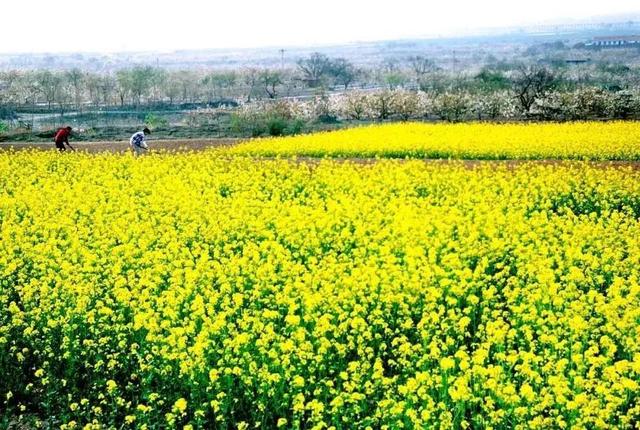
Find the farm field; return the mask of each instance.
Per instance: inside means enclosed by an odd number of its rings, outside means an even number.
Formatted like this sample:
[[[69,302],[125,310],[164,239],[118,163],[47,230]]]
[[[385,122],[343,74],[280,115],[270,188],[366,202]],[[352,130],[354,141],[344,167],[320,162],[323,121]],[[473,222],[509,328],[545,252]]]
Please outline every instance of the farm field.
[[[199,152],[161,153],[138,158],[108,152],[61,154],[51,151],[0,151],[0,375],[0,427],[29,423],[52,428],[389,429],[635,428],[640,420],[640,189],[638,125],[634,123],[581,123],[569,125],[496,126],[470,125],[391,125],[303,137],[257,140],[227,148]],[[516,162],[388,160],[384,157],[505,158]],[[622,160],[612,164],[570,160],[549,162],[521,161],[529,158],[556,159]],[[382,157],[365,162],[344,157]],[[343,157],[310,161],[299,157]]]
[[[565,159],[588,160],[640,160],[640,122],[578,122],[574,123],[542,123],[534,124],[518,123],[508,124],[474,123],[450,124],[402,123],[368,126],[333,132],[289,137],[257,139],[240,145],[232,152],[243,154],[269,156],[351,157],[477,159],[499,160],[506,159]]]

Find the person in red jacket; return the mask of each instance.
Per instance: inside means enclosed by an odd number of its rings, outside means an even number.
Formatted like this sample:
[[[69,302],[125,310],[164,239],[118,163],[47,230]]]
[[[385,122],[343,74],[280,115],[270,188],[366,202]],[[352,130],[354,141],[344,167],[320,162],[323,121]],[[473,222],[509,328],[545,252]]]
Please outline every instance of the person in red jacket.
[[[69,140],[68,140],[73,127],[67,126],[68,127],[59,129],[54,138],[55,143],[56,147],[59,151],[66,151],[64,144],[68,145],[70,149],[75,150],[69,143]]]

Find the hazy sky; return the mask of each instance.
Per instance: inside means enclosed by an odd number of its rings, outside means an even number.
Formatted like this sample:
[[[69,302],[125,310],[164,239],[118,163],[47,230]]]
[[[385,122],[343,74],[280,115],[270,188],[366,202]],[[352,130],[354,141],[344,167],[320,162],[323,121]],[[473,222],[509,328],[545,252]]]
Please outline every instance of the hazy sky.
[[[299,0],[241,0],[207,1],[185,0],[168,2],[139,0],[5,0],[0,8],[0,52],[56,52],[83,51],[168,50],[198,48],[224,48],[324,44],[328,43],[387,39],[451,33],[460,30],[587,18],[596,15],[640,12],[640,0],[520,0],[459,0],[447,1],[391,0],[379,1],[319,0],[311,2]]]

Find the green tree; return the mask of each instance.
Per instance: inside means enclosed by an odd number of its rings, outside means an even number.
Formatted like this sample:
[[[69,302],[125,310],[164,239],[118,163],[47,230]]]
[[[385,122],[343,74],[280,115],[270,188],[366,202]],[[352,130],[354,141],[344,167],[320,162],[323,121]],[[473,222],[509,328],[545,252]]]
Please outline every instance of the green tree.
[[[137,66],[130,70],[130,90],[136,106],[140,106],[143,96],[148,97],[153,84],[153,80],[156,75],[155,70],[149,66],[140,67],[142,66]]]
[[[507,77],[503,73],[499,71],[494,71],[487,68],[483,68],[481,72],[477,74],[474,78],[475,81],[483,91],[491,92],[509,89],[511,85],[511,83]]]
[[[284,83],[283,76],[281,72],[274,70],[265,70],[260,73],[260,81],[262,84],[265,91],[269,98],[274,99],[278,96],[278,87]]]

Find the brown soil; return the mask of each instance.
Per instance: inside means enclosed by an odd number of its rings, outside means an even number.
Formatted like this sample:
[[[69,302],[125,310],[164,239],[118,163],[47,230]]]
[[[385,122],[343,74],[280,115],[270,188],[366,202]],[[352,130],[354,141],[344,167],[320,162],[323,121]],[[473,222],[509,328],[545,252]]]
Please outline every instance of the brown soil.
[[[165,140],[149,141],[148,143],[152,152],[165,150],[170,151],[199,151],[212,148],[228,146],[236,144],[239,140],[237,139],[189,139],[187,140]],[[117,142],[71,142],[71,146],[77,150],[91,153],[108,152],[119,153],[129,151],[129,145],[128,141],[121,141]],[[0,143],[0,151],[12,149],[17,150],[26,150],[31,149],[56,151],[54,143],[15,143],[7,142],[5,143]]]

